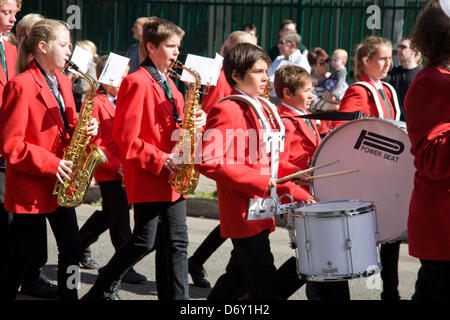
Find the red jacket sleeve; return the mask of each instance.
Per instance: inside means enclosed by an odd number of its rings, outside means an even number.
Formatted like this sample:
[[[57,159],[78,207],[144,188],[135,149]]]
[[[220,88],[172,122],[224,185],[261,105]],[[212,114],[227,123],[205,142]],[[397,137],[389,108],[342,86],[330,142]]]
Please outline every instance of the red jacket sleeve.
[[[120,148],[120,152],[124,159],[133,161],[140,169],[146,170],[155,175],[159,175],[169,154],[164,152],[155,146],[141,138],[140,134],[140,129],[142,125],[144,108],[149,107],[145,104],[150,103],[154,104],[155,99],[153,91],[139,83],[139,78],[133,77],[126,77],[121,84],[116,105],[116,113],[113,128],[113,136],[114,140]],[[159,107],[155,105],[150,107],[155,109]]]
[[[51,152],[40,146],[32,143],[25,139],[27,128],[29,121],[34,121],[30,116],[34,110],[29,110],[29,106],[28,95],[24,93],[31,88],[24,87],[20,82],[10,81],[5,88],[3,96],[3,103],[1,107],[0,128],[0,142],[1,148],[0,152],[4,155],[8,163],[15,164],[15,168],[34,175],[55,176],[61,159]]]

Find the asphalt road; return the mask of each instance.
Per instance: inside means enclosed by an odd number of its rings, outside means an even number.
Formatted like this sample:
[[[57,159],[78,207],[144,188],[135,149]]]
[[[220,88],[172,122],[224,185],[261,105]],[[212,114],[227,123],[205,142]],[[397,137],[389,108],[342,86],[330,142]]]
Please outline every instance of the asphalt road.
[[[136,265],[135,269],[147,277],[147,282],[139,285],[122,284],[120,294],[122,300],[157,300],[154,264],[154,253],[151,253]],[[399,289],[402,299],[410,299],[414,291],[414,286],[420,261],[408,255],[408,244],[401,244],[399,267]],[[377,274],[368,278],[354,279],[349,282],[352,300],[379,300],[381,291],[381,277]],[[189,238],[189,255],[191,255],[214,227],[218,224],[218,220],[188,216]],[[213,284],[224,271],[229,258],[232,247],[231,241],[227,240],[210,258],[205,265],[209,281]],[[272,250],[277,268],[295,253],[288,245],[289,241],[287,229],[279,227],[270,236]],[[108,232],[105,232],[91,248],[94,259],[102,266],[107,263],[113,253],[113,249]],[[45,274],[56,283],[57,250],[53,235],[49,228],[48,237],[48,262],[44,269]],[[81,269],[81,287],[78,295],[82,297],[89,289],[95,281],[97,276],[97,271]],[[77,208],[79,227],[83,224],[96,207],[85,204]],[[190,296],[192,300],[205,300],[210,290],[198,288],[190,285]],[[305,289],[303,287],[290,297],[290,300],[306,300]],[[18,299],[22,300],[37,299],[32,297],[24,296],[19,294]]]

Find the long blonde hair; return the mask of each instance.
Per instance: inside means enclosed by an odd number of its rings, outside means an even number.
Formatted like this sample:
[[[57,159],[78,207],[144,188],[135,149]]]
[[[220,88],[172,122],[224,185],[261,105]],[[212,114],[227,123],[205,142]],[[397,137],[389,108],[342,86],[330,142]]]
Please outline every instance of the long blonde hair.
[[[65,22],[57,20],[48,19],[44,19],[34,23],[29,33],[25,39],[20,43],[16,69],[17,73],[21,73],[26,70],[29,64],[29,56],[31,55],[36,56],[36,52],[39,44],[42,41],[46,43],[51,46],[51,42],[56,38],[56,32],[62,28],[69,30],[68,26]]]
[[[364,61],[373,57],[377,52],[378,48],[384,45],[392,48],[392,45],[390,41],[384,38],[377,36],[369,36],[364,39],[362,43],[358,44],[355,51],[354,62],[354,71],[355,79],[359,80],[361,76],[364,71],[365,66]]]
[[[26,15],[16,24],[16,34],[18,42],[19,43],[28,35],[34,23],[35,23],[40,20],[44,19],[44,17],[40,14],[35,13],[31,13]]]

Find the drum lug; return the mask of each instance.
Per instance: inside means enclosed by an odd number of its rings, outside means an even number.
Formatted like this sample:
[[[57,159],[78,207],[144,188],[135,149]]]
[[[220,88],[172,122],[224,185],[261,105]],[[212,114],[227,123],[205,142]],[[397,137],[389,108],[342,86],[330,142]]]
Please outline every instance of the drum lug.
[[[305,243],[305,249],[308,251],[310,251],[310,242],[308,239]]]
[[[352,243],[351,239],[347,239],[347,249],[351,249],[352,247]]]

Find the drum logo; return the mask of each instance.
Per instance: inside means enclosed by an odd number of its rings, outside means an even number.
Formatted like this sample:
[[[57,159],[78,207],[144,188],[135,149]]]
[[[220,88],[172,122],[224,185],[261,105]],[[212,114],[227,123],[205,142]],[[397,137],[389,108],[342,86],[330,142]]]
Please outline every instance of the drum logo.
[[[332,262],[330,261],[327,262],[328,267],[322,269],[322,273],[327,274],[334,274],[338,272],[338,268],[337,267],[333,268],[332,267]]]
[[[366,130],[362,130],[354,146],[354,149],[360,150],[378,157],[382,157],[383,158],[394,162],[398,162],[399,157],[395,156],[400,154],[405,150],[404,144],[400,141],[372,132]]]

